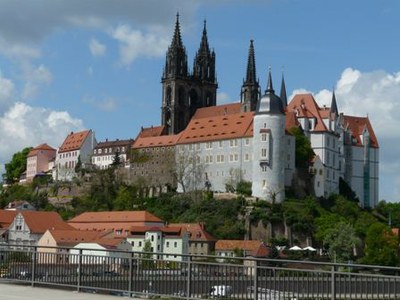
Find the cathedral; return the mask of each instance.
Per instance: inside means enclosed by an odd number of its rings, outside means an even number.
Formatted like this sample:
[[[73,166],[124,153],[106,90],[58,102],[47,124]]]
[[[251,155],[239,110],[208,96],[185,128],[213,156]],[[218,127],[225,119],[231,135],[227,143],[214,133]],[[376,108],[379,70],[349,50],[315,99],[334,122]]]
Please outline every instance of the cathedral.
[[[165,64],[162,74],[161,126],[142,128],[133,145],[134,152],[146,155],[147,159],[132,164],[133,175],[145,177],[149,185],[160,190],[166,185],[182,191],[205,189],[218,193],[230,190],[240,181],[252,182],[252,197],[278,203],[284,201],[286,189],[301,185],[310,185],[309,192],[317,197],[327,197],[332,194],[338,194],[341,181],[351,188],[362,207],[375,207],[379,200],[378,188],[379,180],[379,145],[368,117],[349,116],[339,112],[336,97],[333,91],[331,107],[319,106],[312,94],[297,94],[288,102],[285,81],[282,75],[279,96],[274,90],[271,69],[267,75],[265,92],[261,93],[260,83],[257,79],[254,40],[250,41],[247,60],[247,67],[240,91],[240,101],[231,104],[217,105],[216,53],[210,49],[205,21],[199,48],[195,54],[192,70],[189,70],[186,50],[181,38],[179,15],[177,15],[173,37],[167,51]],[[306,165],[309,182],[304,182],[304,171],[296,167],[296,139],[291,132],[291,128],[298,128],[309,140],[315,155]]]

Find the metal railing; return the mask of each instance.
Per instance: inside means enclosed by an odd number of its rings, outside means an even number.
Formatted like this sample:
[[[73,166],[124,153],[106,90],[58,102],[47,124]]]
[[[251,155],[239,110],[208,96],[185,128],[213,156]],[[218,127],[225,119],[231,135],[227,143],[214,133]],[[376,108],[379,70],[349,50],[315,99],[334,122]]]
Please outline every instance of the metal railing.
[[[194,256],[157,253],[150,253],[86,249],[43,247],[26,247],[30,250],[17,250],[11,246],[0,248],[0,281],[23,282],[36,286],[61,287],[84,292],[106,293],[131,297],[151,296],[165,296],[169,298],[195,299],[204,298],[222,298],[266,300],[287,299],[400,299],[400,285],[399,268],[350,264],[334,264],[317,262],[244,258],[226,258],[211,256]]]

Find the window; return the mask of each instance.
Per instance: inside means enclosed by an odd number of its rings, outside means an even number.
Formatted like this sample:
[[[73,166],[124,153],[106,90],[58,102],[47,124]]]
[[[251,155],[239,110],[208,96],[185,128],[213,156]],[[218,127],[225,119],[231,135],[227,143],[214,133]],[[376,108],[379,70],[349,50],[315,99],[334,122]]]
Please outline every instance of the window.
[[[107,148],[105,148],[104,153],[106,153],[107,155],[108,151],[107,153]]]
[[[177,248],[177,242],[174,242],[174,247]]]
[[[151,239],[152,243],[154,240],[154,236],[152,234]]]
[[[261,169],[262,167],[262,172],[267,172],[267,166],[266,165],[262,165]]]
[[[234,140],[230,140],[230,147],[237,147],[238,143],[238,142],[235,138]]]
[[[268,181],[264,180],[262,182],[262,187],[265,188],[267,187],[267,182]]]
[[[212,142],[207,142],[206,145],[206,149],[212,149]]]
[[[262,133],[261,137],[261,141],[265,141],[263,142],[267,141],[267,134],[266,133]]]
[[[168,249],[169,246],[169,242],[166,242],[166,246]]]
[[[249,138],[246,138],[245,141],[245,145],[248,146],[249,144],[249,140],[250,142]]]
[[[223,146],[223,141],[219,141],[219,148],[222,148]]]
[[[142,242],[140,240],[139,242],[139,247],[143,246],[142,245]]]
[[[244,158],[245,161],[249,161],[249,154],[247,153],[245,153]]]
[[[132,247],[134,247],[135,243],[133,240],[131,243]]]
[[[261,156],[262,158],[266,158],[267,156],[267,149],[266,148],[262,148],[261,151]]]

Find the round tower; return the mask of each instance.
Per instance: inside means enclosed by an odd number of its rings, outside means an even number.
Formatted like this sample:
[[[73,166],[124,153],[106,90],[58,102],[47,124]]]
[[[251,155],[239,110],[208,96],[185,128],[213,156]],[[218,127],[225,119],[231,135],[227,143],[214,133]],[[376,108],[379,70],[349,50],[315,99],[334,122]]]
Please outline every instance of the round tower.
[[[275,95],[272,84],[271,70],[269,70],[268,82],[266,91],[257,104],[253,124],[253,169],[252,188],[253,196],[272,202],[281,203],[285,197],[285,179],[284,175],[285,167],[284,161],[286,156],[285,142],[285,115],[283,103],[279,97]]]

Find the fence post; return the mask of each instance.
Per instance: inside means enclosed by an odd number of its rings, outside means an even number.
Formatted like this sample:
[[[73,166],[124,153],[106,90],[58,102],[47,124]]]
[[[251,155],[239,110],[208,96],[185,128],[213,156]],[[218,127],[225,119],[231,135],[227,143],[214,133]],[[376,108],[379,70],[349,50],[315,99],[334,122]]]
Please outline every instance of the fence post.
[[[77,272],[77,291],[80,292],[81,282],[82,266],[82,249],[79,249],[78,265]]]
[[[331,300],[336,300],[336,266],[334,265],[332,265],[331,270]]]
[[[253,261],[255,262],[255,267],[253,268],[254,272],[254,295],[253,299],[256,300],[258,299],[258,262],[257,260]]]
[[[186,299],[190,299],[191,291],[191,271],[192,273],[191,266],[191,256],[188,256],[187,273],[187,282],[186,295]]]
[[[32,260],[32,266],[31,270],[32,268],[31,275],[31,285],[33,288],[35,280],[36,266],[37,251],[37,247],[35,247],[37,246],[33,247]]]
[[[128,275],[129,280],[128,287],[129,297],[131,297],[132,293],[132,289],[133,273],[133,264],[134,254],[132,251],[129,260],[129,277]]]

